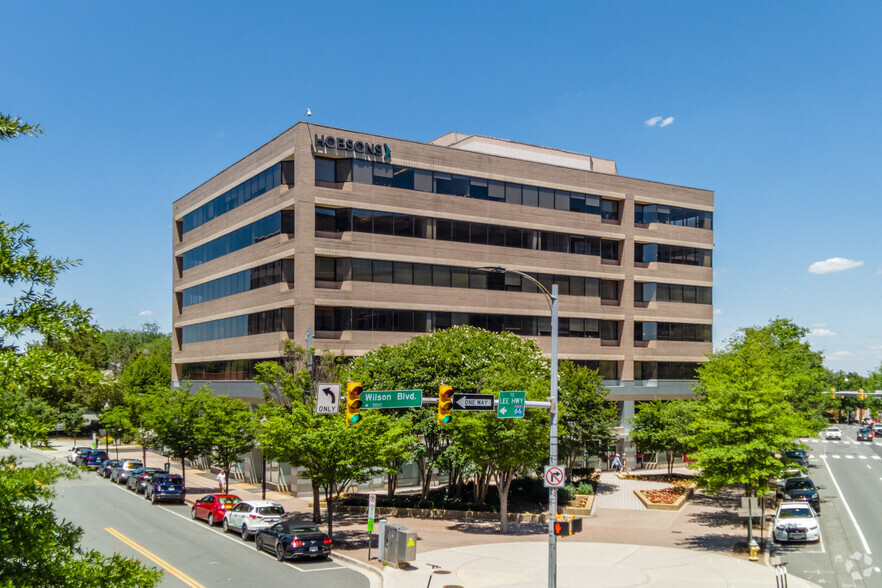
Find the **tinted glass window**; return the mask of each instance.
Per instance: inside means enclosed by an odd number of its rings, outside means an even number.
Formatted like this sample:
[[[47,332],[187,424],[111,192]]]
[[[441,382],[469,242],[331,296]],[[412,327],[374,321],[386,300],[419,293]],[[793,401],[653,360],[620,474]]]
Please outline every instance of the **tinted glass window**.
[[[315,181],[336,182],[336,167],[335,160],[326,158],[315,158]]]

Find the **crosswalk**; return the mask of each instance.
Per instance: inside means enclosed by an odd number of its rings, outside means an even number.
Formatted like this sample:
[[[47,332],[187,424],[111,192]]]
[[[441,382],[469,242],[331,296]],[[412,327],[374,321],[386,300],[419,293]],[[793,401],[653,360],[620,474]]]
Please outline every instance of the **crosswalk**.
[[[834,454],[826,455],[828,454],[817,455],[818,458],[823,459],[853,459],[866,460],[870,459],[875,460],[882,460],[882,456],[875,455],[871,456],[861,455],[846,455]],[[808,456],[811,460],[817,456],[813,455],[813,454]]]

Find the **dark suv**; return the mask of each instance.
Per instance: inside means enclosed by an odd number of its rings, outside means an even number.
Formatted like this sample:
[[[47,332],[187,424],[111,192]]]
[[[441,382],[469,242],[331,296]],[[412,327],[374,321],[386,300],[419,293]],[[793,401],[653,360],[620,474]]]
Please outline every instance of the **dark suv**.
[[[176,474],[160,473],[154,473],[147,482],[144,493],[146,499],[150,500],[154,504],[158,501],[176,501],[180,503],[184,503],[186,493],[181,476]]]
[[[794,450],[789,450],[784,452],[783,455],[784,460],[792,461],[803,467],[808,467],[809,465],[808,457],[804,449],[796,449]]]
[[[778,492],[786,500],[801,500],[810,503],[816,513],[820,514],[820,500],[818,491],[813,482],[810,478],[788,478]]]
[[[91,468],[97,468],[101,466],[104,460],[108,460],[108,456],[105,450],[91,449],[82,452],[76,459],[76,465]]]

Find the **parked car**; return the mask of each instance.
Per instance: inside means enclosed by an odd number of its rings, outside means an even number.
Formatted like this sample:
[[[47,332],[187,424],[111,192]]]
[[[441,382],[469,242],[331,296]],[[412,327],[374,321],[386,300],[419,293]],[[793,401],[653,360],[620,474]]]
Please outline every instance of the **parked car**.
[[[774,538],[777,542],[796,541],[820,541],[820,530],[817,515],[812,506],[804,502],[784,502],[779,505],[773,524]]]
[[[808,467],[809,464],[807,455],[804,449],[796,449],[794,450],[789,450],[782,453],[783,459],[788,460],[794,462],[803,467]]]
[[[112,468],[122,463],[122,460],[116,459],[105,459],[100,466],[96,469],[96,473],[100,476],[107,479],[110,475]]]
[[[121,464],[113,468],[110,475],[110,480],[118,484],[126,483],[132,472],[143,466],[143,463],[139,460],[122,460]]]
[[[91,446],[74,446],[69,450],[68,457],[68,462],[71,464],[75,464],[77,459],[82,452],[91,449]]]
[[[804,478],[808,476],[804,471],[798,468],[789,468],[782,473],[781,477],[776,480],[776,492],[778,496],[782,496],[784,486],[787,480],[793,478]]]
[[[142,466],[131,473],[128,477],[126,481],[127,488],[138,493],[144,492],[147,482],[154,473],[164,473],[164,468],[146,467]]]
[[[155,473],[150,476],[145,485],[144,494],[145,498],[154,504],[158,501],[175,501],[184,504],[186,493],[182,476],[175,474],[171,474],[163,472],[159,473]]]
[[[223,521],[226,512],[234,507],[242,501],[238,496],[229,494],[209,494],[195,501],[194,505],[191,509],[191,518],[207,520],[208,524],[212,526],[216,523]]]
[[[226,533],[238,531],[245,541],[257,531],[271,526],[276,523],[281,522],[286,516],[283,506],[275,502],[262,500],[242,501],[231,509],[227,511],[223,519],[223,529]]]
[[[838,427],[832,426],[825,430],[825,439],[830,440],[841,440],[841,431]]]
[[[277,559],[281,561],[297,557],[320,558],[326,558],[330,555],[332,541],[325,533],[320,531],[314,523],[298,521],[289,519],[260,530],[255,535],[255,545],[258,550],[267,550],[275,554]]]
[[[91,468],[98,468],[104,460],[109,459],[106,451],[102,449],[89,449],[80,453],[76,460],[76,465]]]
[[[882,435],[882,423],[876,423],[870,426],[871,430],[874,432],[874,436],[877,436]]]
[[[780,491],[780,495],[784,500],[791,501],[807,501],[813,508],[816,513],[820,513],[820,501],[819,494],[816,487],[810,478],[791,478],[786,480]]]
[[[859,441],[867,441],[872,442],[874,437],[872,430],[868,428],[858,428],[856,439]]]

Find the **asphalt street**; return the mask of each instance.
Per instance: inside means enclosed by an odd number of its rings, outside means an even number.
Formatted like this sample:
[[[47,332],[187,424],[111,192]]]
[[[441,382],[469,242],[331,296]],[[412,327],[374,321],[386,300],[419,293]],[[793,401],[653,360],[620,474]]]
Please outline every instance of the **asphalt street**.
[[[89,472],[74,480],[63,480],[57,484],[58,495],[55,504],[57,518],[71,521],[84,529],[83,545],[109,555],[116,552],[139,559],[149,566],[162,568],[166,574],[160,585],[172,587],[185,585],[194,588],[218,586],[283,585],[341,588],[369,587],[369,582],[362,574],[344,567],[333,561],[302,561],[279,563],[272,555],[257,551],[253,541],[243,542],[238,535],[226,535],[219,527],[209,528],[205,522],[190,520],[189,506],[173,504],[152,505],[141,496]],[[1,453],[19,455],[26,466],[49,459],[34,450],[12,448]]]
[[[821,541],[815,544],[777,544],[772,547],[771,555],[780,557],[786,564],[790,573],[824,586],[882,588],[882,532],[882,513],[877,507],[882,489],[882,438],[872,442],[856,442],[857,426],[840,425],[843,435],[842,441],[826,440],[820,437],[803,440],[808,449],[810,465],[808,474],[818,487],[821,498]]]

